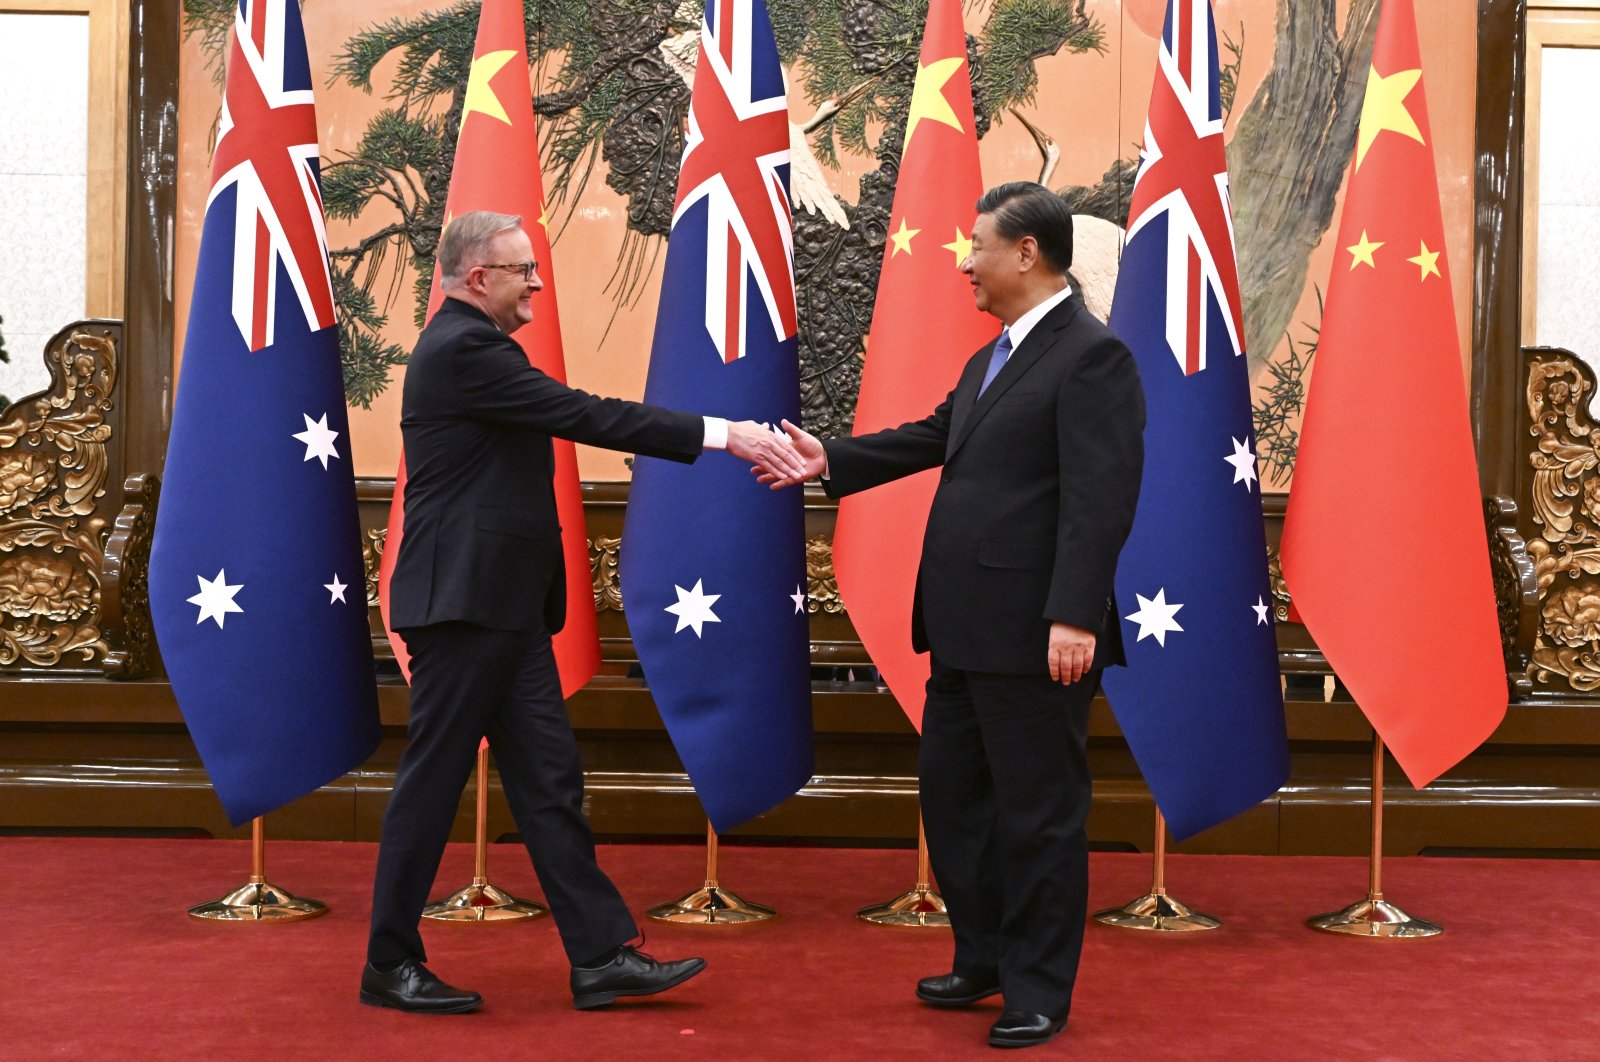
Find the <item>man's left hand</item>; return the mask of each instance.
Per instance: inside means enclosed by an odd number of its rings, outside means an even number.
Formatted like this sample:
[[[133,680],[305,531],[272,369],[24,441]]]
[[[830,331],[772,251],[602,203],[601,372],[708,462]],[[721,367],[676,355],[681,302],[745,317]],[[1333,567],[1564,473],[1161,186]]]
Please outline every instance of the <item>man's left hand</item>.
[[[1056,622],[1051,624],[1047,653],[1049,670],[1052,680],[1067,685],[1077,681],[1090,670],[1093,661],[1096,639],[1094,633],[1062,623]]]

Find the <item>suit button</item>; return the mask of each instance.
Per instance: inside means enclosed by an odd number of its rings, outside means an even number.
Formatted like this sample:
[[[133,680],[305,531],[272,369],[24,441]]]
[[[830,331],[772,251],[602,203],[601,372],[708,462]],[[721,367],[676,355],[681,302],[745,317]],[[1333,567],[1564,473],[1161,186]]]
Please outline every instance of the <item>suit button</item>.
[[[947,471],[943,471],[940,476],[941,482],[949,482],[951,479],[951,474]]]

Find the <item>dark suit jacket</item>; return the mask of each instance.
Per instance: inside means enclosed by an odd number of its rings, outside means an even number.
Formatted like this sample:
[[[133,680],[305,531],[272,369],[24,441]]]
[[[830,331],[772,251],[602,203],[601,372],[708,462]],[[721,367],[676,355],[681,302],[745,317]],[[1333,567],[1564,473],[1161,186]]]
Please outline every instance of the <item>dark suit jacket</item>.
[[[978,393],[994,344],[973,354],[950,396],[926,419],[868,435],[827,442],[830,495],[843,496],[931,467],[944,465],[926,528],[913,613],[913,644],[918,651],[931,650],[950,668],[1015,674],[1047,674],[1048,630],[1054,620],[1096,633],[1095,667],[1125,662],[1112,588],[1116,562],[1133,520],[1143,463],[1144,398],[1135,363],[1130,351],[1072,295],[1053,309],[1031,330],[980,399]]]
[[[569,388],[530,365],[522,348],[476,307],[447,298],[419,338],[405,378],[401,422],[408,479],[404,499],[404,530],[391,586],[390,625],[396,630],[455,620],[512,631],[560,630],[565,618],[565,574],[554,488],[552,436],[689,463],[701,453],[705,426],[702,417],[590,394]]]

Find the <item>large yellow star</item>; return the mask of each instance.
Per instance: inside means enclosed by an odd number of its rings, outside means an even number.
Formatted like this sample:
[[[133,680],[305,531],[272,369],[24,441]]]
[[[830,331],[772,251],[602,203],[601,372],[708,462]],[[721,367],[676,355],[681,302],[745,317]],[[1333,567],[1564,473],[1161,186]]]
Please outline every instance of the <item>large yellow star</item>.
[[[958,266],[970,256],[972,244],[970,237],[964,235],[959,227],[956,227],[956,239],[951,243],[941,245],[942,249],[950,250],[955,254]]]
[[[511,120],[489,82],[517,53],[512,50],[491,52],[475,57],[471,65],[462,115],[463,127],[470,113],[477,112],[511,125]]]
[[[911,241],[914,236],[919,234],[922,230],[918,229],[913,230],[908,228],[904,219],[902,217],[899,230],[889,236],[894,248],[891,254],[891,258],[903,251],[908,254],[912,253],[911,248]]]
[[[1403,102],[1422,77],[1421,69],[1403,70],[1386,77],[1379,76],[1375,68],[1369,69],[1369,77],[1359,124],[1356,166],[1357,171],[1379,133],[1387,130],[1409,137],[1420,143],[1425,142],[1412,115]]]
[[[1360,242],[1345,249],[1354,256],[1350,267],[1351,271],[1359,264],[1365,264],[1371,267],[1375,268],[1374,252],[1386,244],[1382,242],[1371,242],[1366,230],[1363,229]]]
[[[1424,280],[1430,275],[1443,277],[1436,264],[1441,252],[1430,252],[1423,241],[1419,241],[1420,245],[1420,251],[1418,256],[1406,259],[1409,262],[1415,264],[1420,268],[1421,272],[1420,280]]]
[[[919,64],[914,86],[903,150],[908,149],[920,121],[924,118],[945,124],[959,132],[963,132],[961,124],[943,93],[944,87],[965,62],[965,55],[938,60],[926,66]]]

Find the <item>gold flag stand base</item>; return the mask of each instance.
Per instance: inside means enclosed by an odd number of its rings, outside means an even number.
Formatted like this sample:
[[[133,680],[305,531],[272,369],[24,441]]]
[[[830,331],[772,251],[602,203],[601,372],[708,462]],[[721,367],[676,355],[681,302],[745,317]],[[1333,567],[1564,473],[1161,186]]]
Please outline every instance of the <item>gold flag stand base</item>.
[[[549,913],[546,907],[534,902],[520,899],[481,878],[474,878],[473,883],[444,899],[430,903],[424,908],[423,917],[441,921],[478,922],[522,920],[536,919]]]
[[[652,920],[677,924],[718,925],[747,924],[769,920],[777,914],[772,908],[746,901],[720,885],[717,880],[718,842],[714,829],[707,823],[707,868],[704,886],[677,900],[649,908],[646,913]]]
[[[1426,920],[1414,918],[1398,907],[1380,898],[1375,900],[1370,898],[1348,906],[1340,911],[1307,919],[1307,925],[1322,932],[1365,937],[1411,938],[1436,936],[1443,932],[1442,927]]]
[[[923,927],[948,928],[950,924],[944,901],[940,895],[929,888],[926,882],[918,882],[917,886],[887,903],[863,907],[857,914],[858,919],[872,924],[907,927]]]
[[[299,898],[264,880],[253,881],[221,898],[189,908],[188,915],[201,920],[247,922],[281,922],[308,919],[327,914],[328,908],[319,901]]]
[[[313,918],[326,914],[329,908],[319,901],[297,897],[285,890],[266,881],[264,874],[264,823],[260,816],[252,820],[252,874],[247,884],[218,899],[188,908],[189,916],[200,920],[231,922],[289,922]]]
[[[486,743],[480,743],[477,762],[475,848],[475,873],[471,884],[443,899],[429,903],[424,909],[422,917],[438,921],[461,922],[494,922],[532,920],[546,915],[549,910],[540,904],[518,898],[487,881],[487,842],[488,748]]]
[[[1151,891],[1121,907],[1096,912],[1093,917],[1096,922],[1113,927],[1148,931],[1186,933],[1219,929],[1223,924],[1220,919],[1194,910],[1168,895],[1164,885],[1167,829],[1165,817],[1158,807],[1155,818],[1155,836],[1154,867]]]
[[[762,905],[748,902],[709,880],[705,886],[675,901],[658,905],[649,909],[646,914],[653,920],[681,924],[738,924],[764,921],[775,917],[776,911]]]
[[[911,891],[904,893],[885,903],[863,907],[856,913],[859,919],[870,924],[914,928],[949,928],[950,921],[943,898],[930,887],[931,871],[924,829],[919,816],[918,857],[918,868],[916,881]]]
[[[1384,744],[1381,736],[1374,731],[1371,807],[1371,845],[1369,859],[1369,888],[1367,898],[1338,911],[1309,918],[1306,923],[1310,928],[1323,932],[1357,937],[1387,939],[1425,939],[1443,934],[1443,928],[1438,924],[1411,916],[1395,905],[1386,901],[1382,889]]]
[[[1095,922],[1113,927],[1162,932],[1191,932],[1218,929],[1222,924],[1221,920],[1194,910],[1163,892],[1146,894],[1119,908],[1104,910],[1094,914]]]

